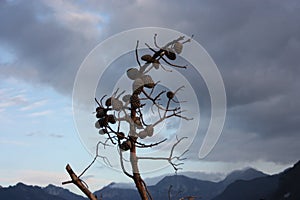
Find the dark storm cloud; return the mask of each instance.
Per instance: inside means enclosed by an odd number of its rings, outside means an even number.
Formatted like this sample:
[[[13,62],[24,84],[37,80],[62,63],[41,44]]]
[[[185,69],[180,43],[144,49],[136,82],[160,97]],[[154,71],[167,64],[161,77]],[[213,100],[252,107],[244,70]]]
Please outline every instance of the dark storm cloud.
[[[283,134],[278,136],[261,138],[260,135],[256,134],[252,132],[243,132],[239,130],[238,132],[231,130],[225,130],[214,150],[204,159],[212,161],[226,161],[240,162],[247,161],[245,162],[262,161],[260,160],[267,161],[278,163],[293,163],[299,159],[299,141],[300,137],[299,134],[295,135]],[[240,136],[243,134],[243,137]]]
[[[107,18],[107,23],[97,23],[89,18],[82,23],[70,23],[65,17],[56,17],[58,6],[51,7],[47,4],[22,2],[10,4],[2,2],[0,16],[1,31],[0,36],[1,45],[8,47],[17,55],[18,62],[11,65],[1,67],[1,75],[17,76],[37,82],[48,84],[60,91],[70,91],[76,71],[86,54],[102,39],[118,32],[132,28],[147,26],[158,26],[175,29],[189,35],[195,34],[194,38],[205,48],[215,61],[223,77],[227,93],[228,111],[224,132],[216,147],[208,158],[212,160],[237,161],[262,159],[278,162],[292,162],[299,159],[299,139],[300,105],[299,101],[300,71],[299,53],[300,49],[300,28],[298,24],[300,20],[300,2],[296,0],[281,1],[277,0],[261,1],[240,1],[236,0],[220,1],[210,1],[110,1],[89,1],[90,4],[83,5],[75,1],[67,5],[72,10],[80,5],[80,10],[88,10],[92,13],[104,13]],[[197,141],[192,149],[197,149],[201,141]]]
[[[300,4],[296,1],[283,2],[279,1],[249,1],[245,2],[235,1],[218,2],[211,1],[203,3],[193,2],[188,5],[177,4],[166,1],[165,2],[147,3],[147,11],[137,12],[142,4],[136,3],[126,7],[123,12],[117,12],[111,19],[111,24],[118,24],[118,26],[111,26],[111,32],[116,32],[131,27],[147,25],[164,25],[164,27],[173,28],[188,34],[195,34],[195,38],[208,50],[218,66],[224,79],[227,95],[229,109],[224,134],[229,135],[230,131],[236,132],[233,147],[246,145],[243,149],[231,148],[227,145],[230,140],[222,140],[218,144],[222,151],[222,156],[216,157],[220,160],[236,160],[231,156],[233,151],[240,160],[250,160],[261,159],[286,162],[292,162],[299,159],[297,144],[293,139],[299,134],[299,97],[298,93],[299,83],[299,64],[297,52],[300,52],[300,29],[297,25],[300,16],[297,12]],[[129,26],[124,22],[136,19]],[[251,140],[246,135],[254,136]],[[286,148],[289,143],[294,144]]]
[[[61,92],[69,94],[72,88],[75,75],[80,64],[88,52],[92,49],[96,42],[97,34],[94,21],[81,13],[76,14],[76,10],[72,12],[66,9],[65,13],[56,10],[55,5],[50,5],[44,4],[40,1],[9,1],[1,3],[0,11],[0,22],[1,26],[0,37],[0,43],[6,48],[12,51],[16,59],[12,64],[1,65],[1,76],[5,77],[12,76],[16,76],[32,83],[42,83],[50,86]],[[91,34],[85,33],[85,28],[91,30]],[[83,22],[87,23],[83,27]]]

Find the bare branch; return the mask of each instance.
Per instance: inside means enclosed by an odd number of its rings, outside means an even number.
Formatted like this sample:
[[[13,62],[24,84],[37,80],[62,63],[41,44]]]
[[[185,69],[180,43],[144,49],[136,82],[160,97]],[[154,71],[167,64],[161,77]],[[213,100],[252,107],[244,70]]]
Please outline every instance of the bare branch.
[[[154,34],[154,45],[158,48],[160,48],[157,43],[157,34]]]
[[[145,182],[143,181],[145,180],[141,180],[143,185],[144,185],[145,188],[148,196],[150,199],[150,200],[154,200],[153,199],[150,192],[149,191]]]
[[[134,178],[132,175],[127,172],[124,165],[123,160],[122,150],[119,148],[118,147],[119,153],[119,158],[121,167],[124,174],[132,179]]]
[[[63,185],[66,184],[72,183],[76,185],[90,200],[97,200],[96,196],[85,186],[79,178],[74,172],[69,164],[66,167],[66,169],[70,176],[72,180],[71,181],[67,181],[62,183]]]
[[[136,141],[134,142],[137,144],[136,147],[141,148],[147,148],[156,146],[166,141],[167,139],[166,138],[156,143],[148,144],[149,145],[141,143]]]
[[[161,57],[164,61],[165,62],[169,65],[175,67],[179,68],[183,68],[186,69],[187,67],[187,65],[183,66],[178,65],[174,64],[173,64],[168,61],[163,57]]]
[[[104,147],[107,146],[111,146],[107,144],[100,141],[97,143],[96,150],[96,154],[93,160],[92,161],[83,171],[78,177],[79,178],[92,166],[97,159],[98,158],[102,158],[104,162],[110,166],[111,166],[111,165],[107,157],[103,156],[100,156],[99,153],[99,146],[101,143]]]
[[[182,140],[187,139],[187,137],[183,137],[180,139],[177,138],[177,142],[173,144],[173,145],[170,152],[169,157],[137,157],[137,159],[150,160],[165,160],[169,162],[176,172],[180,169],[183,169],[178,167],[179,166],[183,164],[184,163],[174,163],[177,161],[181,161],[186,159],[181,157],[189,150],[187,150],[179,156],[173,156],[174,151],[176,147]],[[173,161],[174,159],[175,161],[175,162]]]
[[[138,46],[139,42],[137,39],[136,49],[135,50],[136,60],[141,70],[142,67],[141,64],[139,60],[138,53]]]

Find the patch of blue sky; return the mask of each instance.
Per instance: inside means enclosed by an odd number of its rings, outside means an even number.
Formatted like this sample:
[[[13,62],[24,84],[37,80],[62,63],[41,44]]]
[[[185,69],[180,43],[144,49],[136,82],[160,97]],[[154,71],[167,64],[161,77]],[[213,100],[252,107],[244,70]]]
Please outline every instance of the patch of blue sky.
[[[12,52],[9,48],[2,44],[0,44],[0,65],[3,64],[8,64],[12,63],[16,60],[16,56],[14,55],[13,50]]]
[[[23,169],[38,170],[60,171],[64,170],[64,165],[69,161],[77,165],[82,167],[89,162],[90,158],[81,143],[76,132],[71,110],[71,99],[58,93],[51,88],[37,85],[33,86],[21,81],[13,79],[1,79],[0,85],[0,156],[3,161],[0,170],[6,169],[17,170]],[[78,155],[83,163],[79,163],[74,155]]]
[[[100,21],[97,26],[97,29],[100,31],[102,31],[104,26],[108,24],[109,24],[110,20],[110,15],[108,13],[104,13],[94,12],[94,14],[98,16],[100,20]]]

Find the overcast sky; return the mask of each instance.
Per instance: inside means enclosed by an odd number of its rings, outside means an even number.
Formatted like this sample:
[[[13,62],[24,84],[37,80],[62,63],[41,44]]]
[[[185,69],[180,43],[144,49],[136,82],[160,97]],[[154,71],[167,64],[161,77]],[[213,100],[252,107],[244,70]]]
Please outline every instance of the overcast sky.
[[[217,1],[157,1],[133,0],[122,1],[44,0],[40,1],[2,0],[0,5],[0,155],[2,160],[0,170],[0,184],[7,185],[22,181],[32,184],[44,185],[50,183],[58,184],[68,178],[64,170],[65,163],[70,162],[75,169],[79,171],[92,159],[81,143],[75,128],[71,108],[71,97],[75,76],[83,60],[94,47],[110,36],[129,29],[152,26],[174,29],[187,35],[194,35],[193,39],[202,45],[214,60],[223,78],[227,97],[227,114],[224,129],[219,141],[208,157],[201,161],[187,161],[186,170],[228,171],[250,165],[270,173],[277,172],[299,160],[300,156],[300,78],[300,63],[299,59],[300,47],[300,2],[296,0],[265,0],[241,1],[237,0]],[[112,181],[122,180],[116,171],[102,168],[112,175],[99,176],[96,169],[91,174],[95,177],[88,179],[96,189]],[[198,138],[192,148],[201,142]]]

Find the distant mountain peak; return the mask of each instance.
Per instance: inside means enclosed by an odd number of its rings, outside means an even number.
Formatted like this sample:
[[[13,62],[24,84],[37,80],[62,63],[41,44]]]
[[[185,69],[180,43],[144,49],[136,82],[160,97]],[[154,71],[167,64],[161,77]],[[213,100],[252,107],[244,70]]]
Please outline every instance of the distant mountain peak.
[[[300,164],[298,161],[293,167],[289,168],[278,174],[272,175],[256,178],[249,180],[237,181],[229,185],[220,195],[216,196],[213,200],[223,200],[242,199],[246,200],[261,199],[270,199],[274,200],[289,199],[300,199],[300,194],[299,190],[300,186]]]
[[[20,187],[29,186],[21,182],[18,182],[15,186]]]
[[[196,181],[199,179],[190,178],[184,175],[170,175],[163,178],[163,179],[159,181],[156,185],[164,184],[165,183],[179,182],[190,181],[188,182],[192,181]]]
[[[54,184],[50,184],[42,189],[48,194],[59,197],[66,199],[79,200],[84,200],[85,198],[79,195],[73,193],[68,190],[69,189],[62,188],[58,186],[52,185]]]
[[[222,182],[226,183],[226,185],[227,185],[234,182],[238,180],[250,180],[256,178],[267,176],[268,175],[256,169],[252,168],[247,168],[240,170],[236,170],[228,174],[227,176]]]
[[[114,182],[112,182],[108,184],[107,187],[114,187],[115,184],[116,186],[116,183]]]

